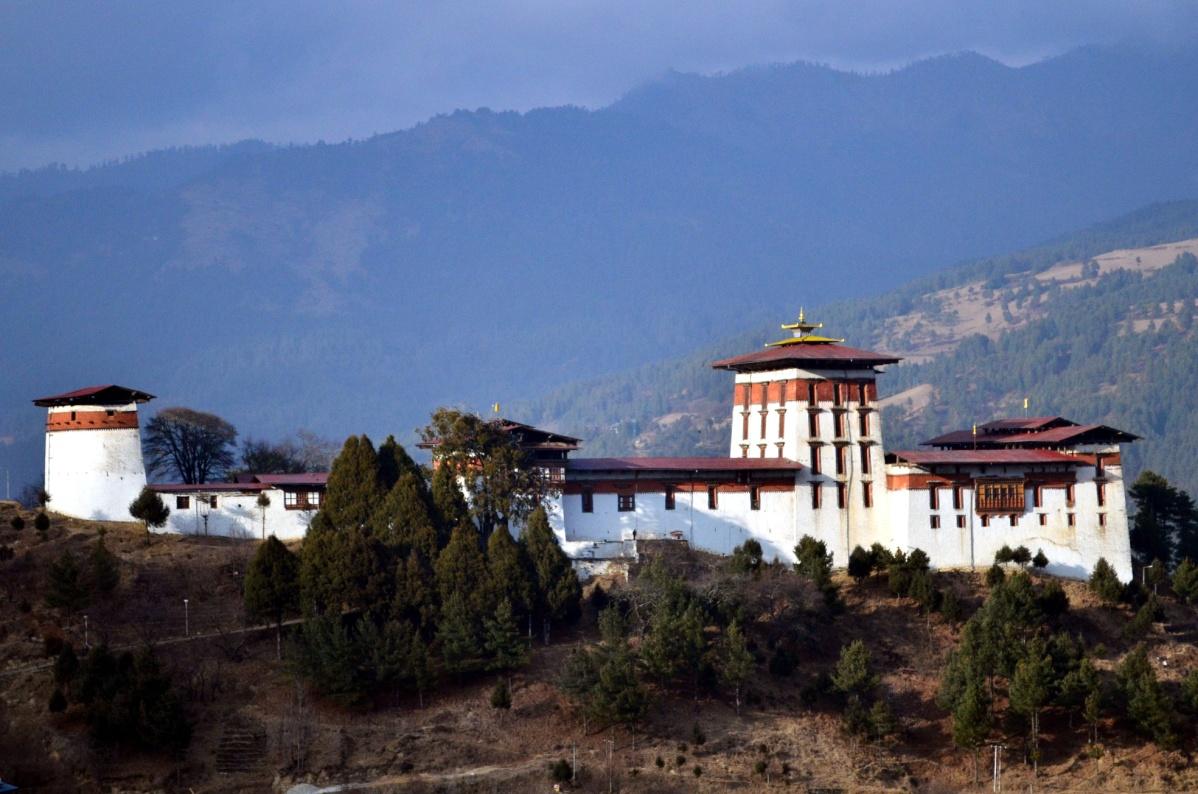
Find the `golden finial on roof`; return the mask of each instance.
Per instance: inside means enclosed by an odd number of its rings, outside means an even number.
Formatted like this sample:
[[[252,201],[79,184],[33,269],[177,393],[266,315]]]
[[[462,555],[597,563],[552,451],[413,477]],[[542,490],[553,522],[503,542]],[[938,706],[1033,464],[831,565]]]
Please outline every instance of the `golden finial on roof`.
[[[811,323],[806,321],[804,308],[800,308],[797,322],[781,324],[781,329],[792,331],[792,337],[766,344],[769,346],[775,346],[797,344],[819,344],[842,343],[844,339],[834,338],[812,334],[811,332],[823,328],[823,323]]]

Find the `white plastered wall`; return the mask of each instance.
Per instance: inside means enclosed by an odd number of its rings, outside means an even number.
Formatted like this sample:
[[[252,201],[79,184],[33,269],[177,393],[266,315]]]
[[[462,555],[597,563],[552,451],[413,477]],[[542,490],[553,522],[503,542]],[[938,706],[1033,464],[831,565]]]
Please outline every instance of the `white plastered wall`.
[[[79,429],[47,431],[45,437],[45,488],[52,498],[47,508],[59,514],[88,520],[133,521],[127,509],[146,484],[139,428]],[[51,413],[78,410],[107,410],[136,413],[136,404],[50,408]]]

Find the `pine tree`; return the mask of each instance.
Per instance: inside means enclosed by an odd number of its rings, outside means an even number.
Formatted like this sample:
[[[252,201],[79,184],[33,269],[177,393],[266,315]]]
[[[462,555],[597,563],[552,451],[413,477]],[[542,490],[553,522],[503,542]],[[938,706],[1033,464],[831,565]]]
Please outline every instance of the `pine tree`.
[[[755,659],[748,649],[744,635],[738,623],[734,621],[727,629],[721,639],[719,651],[720,678],[733,691],[737,715],[740,715],[742,689],[755,670]]]
[[[1146,649],[1141,644],[1127,656],[1117,670],[1116,674],[1128,717],[1142,733],[1151,736],[1157,744],[1166,749],[1170,749],[1176,744],[1176,735],[1173,729],[1174,716],[1171,702],[1165,694],[1147,658]]]
[[[516,615],[530,615],[535,605],[532,563],[527,558],[524,547],[513,540],[506,527],[498,527],[488,540],[486,558],[489,588],[496,600],[507,599]]]
[[[598,668],[596,682],[590,698],[590,713],[602,724],[623,724],[639,722],[647,710],[649,701],[647,692],[636,675],[636,659],[626,643],[621,643],[619,647],[612,649]]]
[[[1038,569],[1043,569],[1047,567],[1049,563],[1049,561],[1042,549],[1037,549],[1037,553],[1032,559],[1033,566]]]
[[[339,613],[344,609],[362,609],[374,611],[390,601],[393,576],[388,574],[386,549],[363,528],[332,529],[319,514],[314,519],[304,540],[300,571],[300,588],[302,605],[306,613],[324,612]]]
[[[379,504],[372,519],[372,525],[375,536],[401,558],[405,557],[410,550],[417,549],[427,558],[434,559],[439,551],[436,523],[433,516],[429,494],[419,471],[404,470],[400,473],[396,481]]]
[[[68,550],[62,553],[55,562],[51,563],[48,572],[47,593],[45,599],[48,606],[62,609],[68,612],[73,612],[90,604],[91,596],[85,579],[73,554]]]
[[[1113,568],[1105,559],[1100,557],[1089,579],[1089,587],[1105,604],[1110,605],[1117,604],[1122,596],[1123,588]]]
[[[988,588],[992,589],[1001,585],[1006,580],[1006,573],[997,561],[988,569],[985,578],[985,582]]]
[[[286,616],[297,611],[299,606],[299,581],[300,561],[276,536],[272,535],[257,550],[247,569],[244,584],[244,600],[247,613],[255,618],[272,620],[276,627],[276,658],[281,659],[281,626]]]
[[[500,678],[491,692],[490,700],[490,704],[493,709],[500,710],[509,710],[512,704],[510,688],[507,682],[506,678]]]
[[[868,700],[880,680],[872,669],[871,655],[868,649],[861,640],[855,640],[849,645],[842,647],[838,661],[832,676],[833,687],[850,701],[860,702]]]
[[[378,457],[369,439],[365,435],[348,437],[331,468],[320,512],[329,525],[341,531],[353,529],[368,531],[373,516],[385,494],[380,478]]]
[[[120,580],[120,573],[116,556],[106,547],[103,538],[98,538],[94,544],[88,558],[88,581],[92,589],[97,592],[106,595],[112,593],[118,585]]]
[[[340,702],[350,704],[360,702],[368,687],[363,675],[364,669],[361,663],[363,650],[339,615],[323,615],[306,620],[301,626],[297,646],[297,667],[319,692]]]
[[[809,536],[804,535],[794,549],[796,561],[793,566],[799,575],[809,580],[822,592],[827,593],[832,589],[831,576],[833,554],[828,552],[824,543]]]
[[[974,785],[978,784],[978,753],[989,736],[991,725],[990,701],[983,682],[979,680],[973,680],[965,687],[952,713],[952,734],[954,743],[963,749],[970,751],[973,759]]]
[[[1042,642],[1034,641],[1028,647],[1027,655],[1017,664],[1009,686],[1009,698],[1012,709],[1029,718],[1031,751],[1034,775],[1038,773],[1039,749],[1039,720],[1042,709],[1048,704],[1050,687],[1052,683],[1052,668],[1051,659],[1043,653],[1044,649]]]
[[[1171,583],[1172,589],[1179,599],[1187,603],[1198,603],[1198,566],[1188,558],[1184,558],[1174,572]]]
[[[441,657],[447,671],[458,676],[476,667],[481,653],[478,632],[477,622],[461,593],[454,593],[445,600],[440,620],[437,627],[437,640]]]
[[[522,638],[513,614],[510,602],[505,598],[499,602],[493,617],[486,618],[484,626],[484,647],[489,659],[486,667],[491,670],[505,671],[520,668],[528,662],[529,650],[526,641]]]
[[[869,577],[872,572],[873,566],[873,556],[858,544],[852,551],[849,557],[848,566],[848,574],[855,580],[859,582]]]
[[[170,514],[170,510],[164,503],[160,495],[148,486],[145,486],[134,501],[129,506],[130,515],[134,518],[142,521],[148,538],[151,527],[160,527],[164,526]]]
[[[580,610],[581,586],[569,560],[562,550],[549,525],[547,514],[543,508],[538,508],[529,518],[521,533],[520,540],[532,565],[535,576],[538,605],[538,610],[545,619],[559,622],[575,620]]]
[[[490,599],[485,559],[479,547],[478,532],[468,525],[462,525],[454,530],[449,543],[439,554],[435,566],[437,587],[442,604],[446,604],[453,596],[461,596],[468,611],[477,618],[489,613],[493,608]]]

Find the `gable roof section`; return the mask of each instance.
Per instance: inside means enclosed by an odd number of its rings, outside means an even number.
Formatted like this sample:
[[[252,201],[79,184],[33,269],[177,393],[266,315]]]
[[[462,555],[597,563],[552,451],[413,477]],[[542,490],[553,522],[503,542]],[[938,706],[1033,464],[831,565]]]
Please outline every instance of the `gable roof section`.
[[[605,472],[628,471],[681,471],[685,472],[726,471],[797,471],[803,468],[801,464],[793,460],[782,458],[681,457],[618,457],[614,458],[589,458],[569,459],[566,465],[567,471],[588,471]]]
[[[769,347],[747,354],[718,360],[712,363],[713,368],[741,372],[779,369],[789,367],[852,369],[898,363],[902,358],[837,344],[823,343],[796,343]]]
[[[112,384],[107,384],[82,388],[61,394],[33,399],[34,406],[49,407],[71,405],[112,405],[132,403],[143,403],[154,399],[154,395],[139,390]]]
[[[1037,449],[954,449],[929,451],[924,450],[912,451],[898,451],[886,454],[888,458],[893,457],[894,461],[921,466],[954,465],[1012,465],[1045,464],[1071,465],[1075,466],[1092,465],[1090,461],[1077,456],[1051,450]]]

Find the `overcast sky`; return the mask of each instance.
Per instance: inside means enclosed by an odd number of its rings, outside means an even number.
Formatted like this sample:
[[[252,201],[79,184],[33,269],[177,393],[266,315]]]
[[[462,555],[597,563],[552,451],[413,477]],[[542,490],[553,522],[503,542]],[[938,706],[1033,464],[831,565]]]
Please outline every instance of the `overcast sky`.
[[[1191,0],[997,0],[820,0],[708,2],[701,0],[508,0],[463,2],[357,2],[181,0],[70,2],[50,0],[0,0],[0,171],[61,161],[74,166],[170,145],[228,142],[251,137],[277,142],[335,141],[408,127],[435,114],[461,108],[523,109],[571,103],[597,108],[668,69],[709,73],[755,64],[809,60],[862,70],[890,69],[926,55],[972,49],[1012,64],[1022,64],[1086,43],[1104,43],[1128,38],[1161,41],[1198,31],[1198,3]]]

